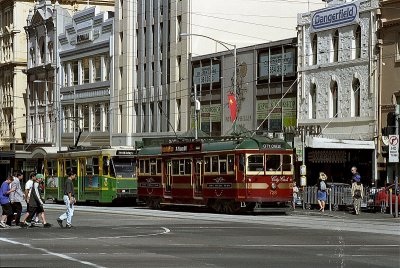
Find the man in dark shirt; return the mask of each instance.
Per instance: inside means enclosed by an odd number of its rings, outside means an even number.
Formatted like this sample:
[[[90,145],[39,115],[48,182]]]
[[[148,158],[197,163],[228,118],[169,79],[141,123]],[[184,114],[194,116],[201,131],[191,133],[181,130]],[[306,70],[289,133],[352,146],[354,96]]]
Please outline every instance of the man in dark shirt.
[[[66,220],[66,228],[72,228],[72,218],[74,211],[74,205],[76,202],[74,195],[74,188],[73,181],[76,177],[76,172],[75,172],[71,169],[68,173],[68,177],[64,185],[64,195],[63,199],[65,204],[68,210],[57,219],[58,224],[63,228],[63,220]]]

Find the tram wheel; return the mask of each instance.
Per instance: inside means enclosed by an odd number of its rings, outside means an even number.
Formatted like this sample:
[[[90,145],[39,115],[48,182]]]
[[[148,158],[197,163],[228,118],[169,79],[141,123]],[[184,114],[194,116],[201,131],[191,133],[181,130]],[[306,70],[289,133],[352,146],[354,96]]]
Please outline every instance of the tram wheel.
[[[161,202],[159,198],[149,198],[146,200],[146,204],[149,208],[154,209],[159,209],[161,208],[161,204],[160,204]]]

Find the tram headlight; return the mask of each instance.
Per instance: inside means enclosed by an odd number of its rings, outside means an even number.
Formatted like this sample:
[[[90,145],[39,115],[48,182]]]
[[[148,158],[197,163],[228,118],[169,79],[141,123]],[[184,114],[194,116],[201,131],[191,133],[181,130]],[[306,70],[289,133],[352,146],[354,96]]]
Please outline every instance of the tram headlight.
[[[272,183],[271,187],[273,191],[274,190],[278,187],[277,186],[276,183]]]

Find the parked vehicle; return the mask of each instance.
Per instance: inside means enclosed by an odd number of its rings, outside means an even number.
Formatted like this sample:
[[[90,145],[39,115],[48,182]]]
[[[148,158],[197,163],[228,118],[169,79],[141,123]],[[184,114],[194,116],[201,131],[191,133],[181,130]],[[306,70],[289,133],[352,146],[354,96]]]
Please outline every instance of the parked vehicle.
[[[394,211],[396,199],[395,187],[394,183],[390,185],[385,187],[383,187],[376,192],[374,200],[375,208],[376,211],[387,212],[391,211],[390,210],[390,199],[392,203],[392,208]],[[399,201],[399,206],[400,204],[400,195],[396,195]],[[399,186],[398,190],[399,192],[400,188]]]

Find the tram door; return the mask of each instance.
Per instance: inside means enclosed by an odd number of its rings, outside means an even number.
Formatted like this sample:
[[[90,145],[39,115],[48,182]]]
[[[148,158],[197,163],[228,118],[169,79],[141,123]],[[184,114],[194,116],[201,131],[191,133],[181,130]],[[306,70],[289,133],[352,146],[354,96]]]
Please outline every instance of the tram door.
[[[84,188],[84,184],[86,173],[86,158],[79,158],[79,167],[77,172],[78,184],[78,200],[83,201],[82,199],[82,195]]]
[[[203,195],[202,190],[203,183],[202,168],[202,159],[196,159],[195,157],[194,161],[195,165],[194,176],[194,184],[193,182],[194,190],[194,197],[201,197],[201,199]]]
[[[167,159],[165,163],[166,163],[165,178],[164,187],[165,195],[171,196],[171,191],[172,173],[172,163],[171,159]]]

